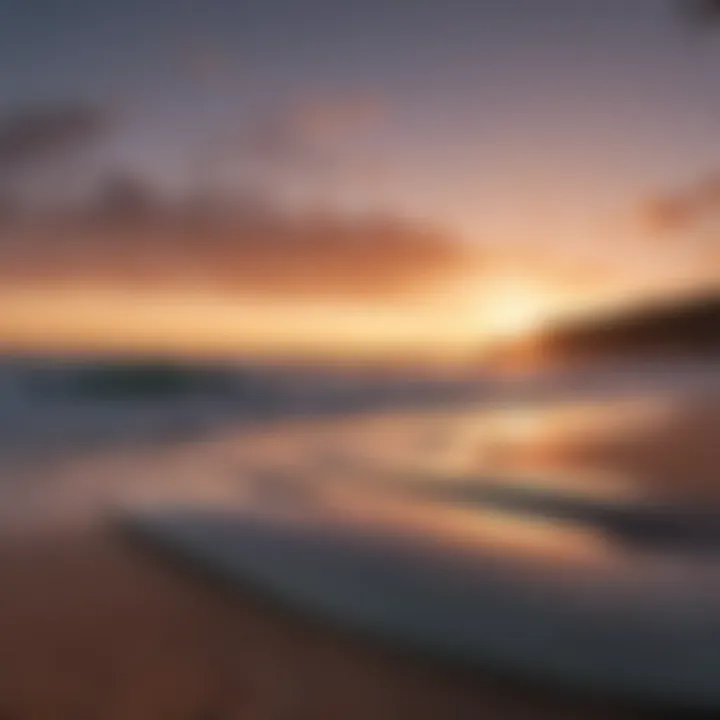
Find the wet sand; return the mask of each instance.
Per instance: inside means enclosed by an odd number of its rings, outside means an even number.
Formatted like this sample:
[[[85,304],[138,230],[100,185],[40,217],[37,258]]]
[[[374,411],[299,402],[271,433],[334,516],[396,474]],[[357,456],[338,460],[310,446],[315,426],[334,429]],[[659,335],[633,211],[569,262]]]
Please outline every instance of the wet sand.
[[[146,719],[303,718],[607,718],[637,717],[636,713],[517,684],[502,679],[436,666],[429,662],[375,646],[371,642],[307,623],[262,602],[251,593],[233,596],[127,544],[98,525],[82,529],[5,539],[0,546],[0,718]]]

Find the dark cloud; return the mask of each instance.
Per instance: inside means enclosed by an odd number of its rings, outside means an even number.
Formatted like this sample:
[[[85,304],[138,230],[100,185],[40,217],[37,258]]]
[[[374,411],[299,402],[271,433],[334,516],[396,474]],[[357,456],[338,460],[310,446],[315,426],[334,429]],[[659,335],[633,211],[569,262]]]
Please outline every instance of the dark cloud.
[[[94,106],[82,104],[64,104],[55,106],[33,108],[12,112],[0,121],[0,172],[6,175],[43,166],[47,162],[71,157],[88,147],[105,133],[110,122],[106,113]]]
[[[685,0],[685,11],[692,20],[704,25],[720,24],[720,0]]]
[[[88,213],[95,221],[99,221],[104,225],[124,225],[150,222],[162,214],[164,207],[158,192],[151,184],[138,175],[129,172],[116,170],[109,173],[100,180],[92,198]]]

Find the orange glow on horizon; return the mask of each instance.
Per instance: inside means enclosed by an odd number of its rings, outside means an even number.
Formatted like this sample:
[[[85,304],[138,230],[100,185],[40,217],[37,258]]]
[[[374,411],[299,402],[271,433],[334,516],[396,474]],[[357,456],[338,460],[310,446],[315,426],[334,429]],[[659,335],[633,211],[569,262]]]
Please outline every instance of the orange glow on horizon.
[[[452,355],[470,340],[461,322],[448,322],[447,314],[431,304],[401,304],[274,300],[180,292],[139,292],[97,287],[54,289],[24,287],[0,291],[0,337],[6,345],[49,347],[56,349],[208,353],[236,352],[246,354],[313,354],[346,356],[383,355],[413,351],[430,351],[436,356]]]
[[[614,303],[631,300],[630,292],[607,293],[607,297],[541,281],[526,281],[514,276],[485,278],[476,276],[456,279],[422,297],[395,301],[298,299],[215,294],[180,289],[142,290],[97,284],[55,286],[41,284],[4,287],[0,292],[0,343],[7,348],[62,351],[216,354],[346,357],[405,357],[417,355],[418,359],[451,360],[476,357],[494,343],[534,335],[563,317],[597,312],[612,298]]]

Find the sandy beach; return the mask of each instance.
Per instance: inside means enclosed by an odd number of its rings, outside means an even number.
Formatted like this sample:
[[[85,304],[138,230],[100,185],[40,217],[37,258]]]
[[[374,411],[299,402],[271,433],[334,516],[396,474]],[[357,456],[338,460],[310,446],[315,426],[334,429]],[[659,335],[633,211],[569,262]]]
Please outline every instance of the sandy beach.
[[[0,720],[88,719],[173,720],[376,718],[616,718],[640,716],[638,708],[623,708],[598,698],[574,696],[497,674],[442,666],[432,660],[384,648],[371,640],[309,621],[259,599],[252,591],[231,593],[127,540],[107,522],[107,510],[116,498],[162,498],[164,493],[213,493],[212,476],[240,477],[266,456],[296,466],[298,453],[323,456],[323,435],[296,422],[299,432],[262,433],[250,441],[169,444],[161,453],[155,449],[109,451],[98,447],[85,456],[44,457],[8,448],[2,463],[3,483],[0,516]],[[522,436],[522,465],[547,469],[588,464],[634,473],[646,495],[717,499],[717,405],[695,403],[643,433],[612,432],[600,438],[572,438],[561,423],[559,434],[548,436],[546,422],[540,437]],[[376,434],[390,438],[382,423],[365,440],[372,446]],[[491,454],[505,458],[509,447],[500,443]],[[332,422],[325,444],[341,424]]]
[[[569,698],[491,676],[439,667],[430,662],[377,647],[374,643],[309,623],[259,601],[250,591],[246,596],[231,595],[126,544],[98,525],[71,532],[57,532],[4,540],[0,546],[0,651],[3,671],[0,675],[0,717],[11,719],[176,719],[393,718],[604,718],[637,717],[635,713],[583,698]]]

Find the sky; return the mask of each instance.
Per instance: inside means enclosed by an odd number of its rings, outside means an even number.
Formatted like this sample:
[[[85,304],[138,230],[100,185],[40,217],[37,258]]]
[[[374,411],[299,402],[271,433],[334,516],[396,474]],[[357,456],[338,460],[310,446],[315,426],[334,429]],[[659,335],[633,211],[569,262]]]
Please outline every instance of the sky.
[[[171,0],[41,1],[3,0],[0,30],[0,94],[6,106],[78,99],[104,103],[124,119],[113,149],[122,158],[174,183],[191,177],[202,156],[249,124],[298,104],[349,103],[377,105],[377,117],[351,139],[343,183],[328,178],[319,192],[331,196],[341,183],[364,201],[457,223],[471,237],[504,239],[527,234],[530,221],[550,233],[586,224],[716,165],[720,99],[715,79],[720,47],[692,34],[669,2],[651,0],[448,0],[342,1],[334,0]],[[232,158],[222,170],[232,176]]]
[[[285,203],[303,206],[383,211],[443,225],[453,237],[500,255],[519,246],[521,253],[587,254],[637,267],[664,264],[656,251],[628,249],[641,234],[632,220],[644,200],[689,184],[718,168],[720,120],[720,40],[688,26],[671,0],[364,0],[32,0],[1,0],[0,11],[0,113],[73,101],[95,103],[113,119],[113,131],[92,161],[99,167],[129,167],[174,192],[205,186],[231,193],[258,189]]]

